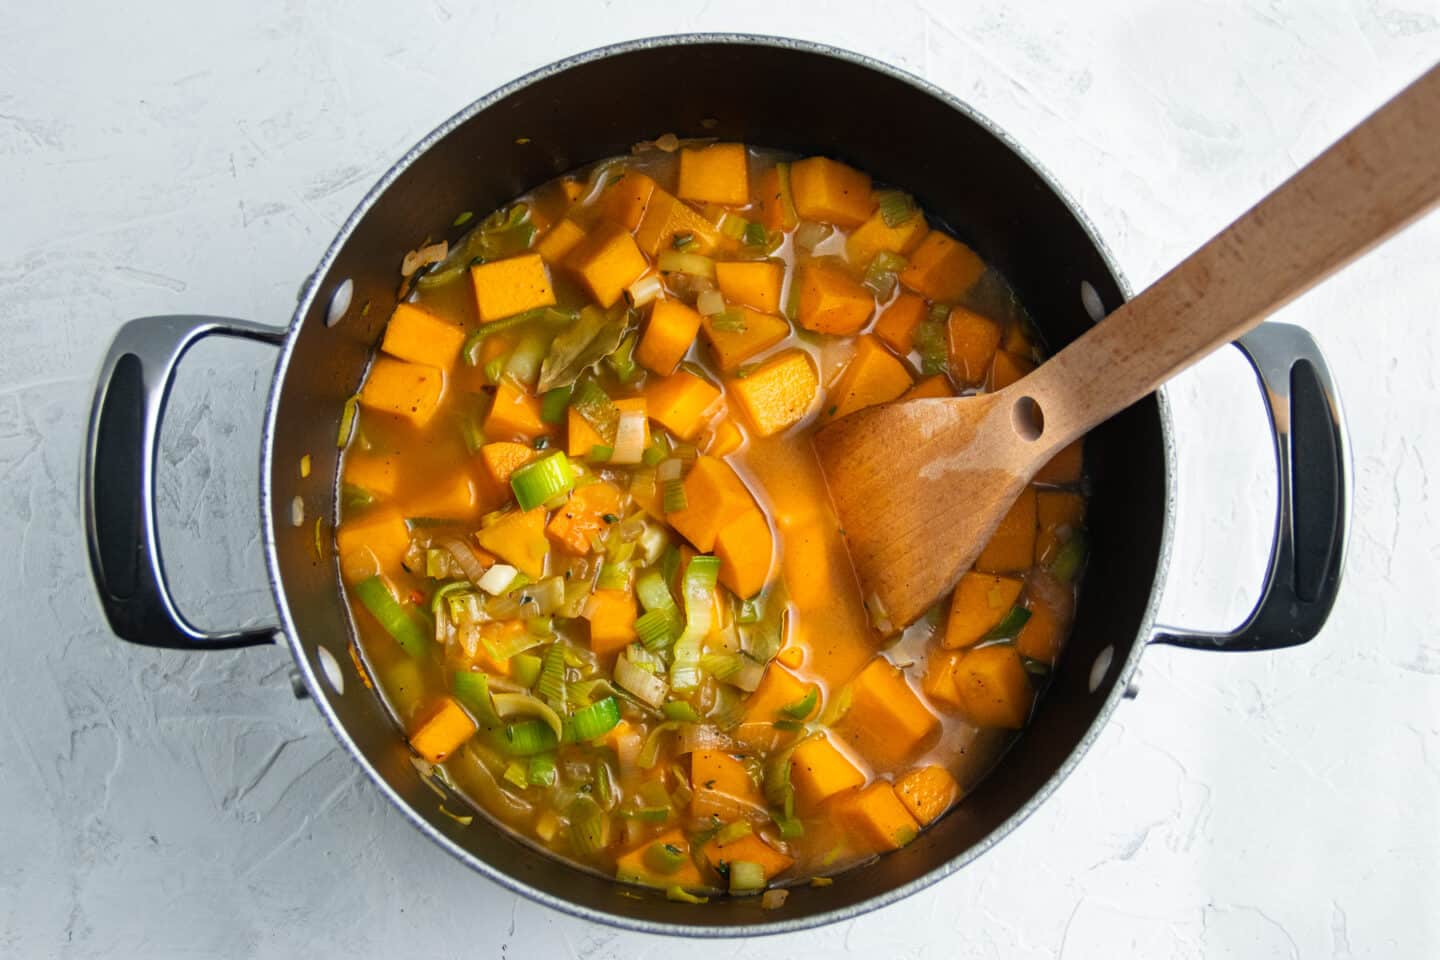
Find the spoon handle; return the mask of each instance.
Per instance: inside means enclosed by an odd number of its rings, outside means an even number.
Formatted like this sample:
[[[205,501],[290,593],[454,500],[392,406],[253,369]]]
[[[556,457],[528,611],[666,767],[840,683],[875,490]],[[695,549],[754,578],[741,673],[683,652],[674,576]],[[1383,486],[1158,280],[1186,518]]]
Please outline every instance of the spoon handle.
[[[1435,66],[1158,281],[1112,313],[1007,392],[1035,399],[1044,417],[1041,453],[1058,449],[1130,405],[1197,360],[1256,326],[1260,320],[1418,217],[1440,200],[1440,66]]]

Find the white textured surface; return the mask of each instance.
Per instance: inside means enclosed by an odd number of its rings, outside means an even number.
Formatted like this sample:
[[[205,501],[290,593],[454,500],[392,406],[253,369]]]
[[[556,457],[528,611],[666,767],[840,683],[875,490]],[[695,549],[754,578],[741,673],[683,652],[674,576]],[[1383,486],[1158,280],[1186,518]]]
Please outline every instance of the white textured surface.
[[[292,700],[283,648],[197,656],[126,648],[108,634],[92,599],[76,510],[79,439],[96,365],[113,331],[128,316],[193,310],[283,323],[298,285],[354,203],[395,156],[462,104],[532,67],[597,44],[661,31],[739,29],[806,36],[857,49],[919,73],[970,101],[1025,143],[1089,212],[1135,285],[1143,286],[1440,55],[1437,0],[1057,4],[849,2],[822,16],[785,3],[502,3],[194,4],[163,0],[97,4],[11,4],[0,42],[0,607],[6,619],[0,698],[0,956],[320,955],[671,957],[675,943],[597,928],[517,900],[425,843],[352,768],[309,704]],[[1432,957],[1440,954],[1440,649],[1436,636],[1440,509],[1428,482],[1440,459],[1436,428],[1440,218],[1434,216],[1285,312],[1318,335],[1344,391],[1354,446],[1355,520],[1345,592],[1325,633],[1307,648],[1271,655],[1222,656],[1155,649],[1146,654],[1140,699],[1124,706],[1082,766],[1038,815],[964,873],[880,914],[793,938],[685,946],[686,956],[863,957]],[[270,371],[265,348],[225,344],[198,349],[182,375],[166,436],[162,485],[172,574],[187,605],[216,626],[267,615],[254,500],[257,428]],[[1252,384],[1229,355],[1203,364],[1174,388],[1184,511],[1165,617],[1196,626],[1234,621],[1254,596],[1272,487]]]

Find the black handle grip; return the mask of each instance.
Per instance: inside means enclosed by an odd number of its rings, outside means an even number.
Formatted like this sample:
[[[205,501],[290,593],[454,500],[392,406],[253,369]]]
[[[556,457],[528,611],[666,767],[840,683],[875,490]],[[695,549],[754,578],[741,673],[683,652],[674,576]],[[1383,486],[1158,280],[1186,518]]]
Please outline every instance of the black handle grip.
[[[1317,343],[1304,329],[1292,325],[1266,322],[1235,343],[1250,362],[1264,391],[1275,444],[1279,496],[1271,556],[1260,598],[1245,622],[1233,631],[1217,633],[1159,626],[1152,641],[1200,649],[1246,651],[1274,649],[1306,643],[1321,630],[1338,595],[1349,525],[1349,449],[1337,390]]]
[[[161,422],[179,361],[193,344],[210,335],[235,336],[278,345],[285,337],[285,331],[244,321],[208,317],[166,316],[134,319],[120,329],[103,364],[93,404],[86,447],[83,486],[85,522],[93,576],[110,626],[120,638],[140,644],[181,649],[238,647],[273,642],[276,626],[217,632],[200,630],[187,622],[169,594],[159,550],[155,504],[155,465]]]

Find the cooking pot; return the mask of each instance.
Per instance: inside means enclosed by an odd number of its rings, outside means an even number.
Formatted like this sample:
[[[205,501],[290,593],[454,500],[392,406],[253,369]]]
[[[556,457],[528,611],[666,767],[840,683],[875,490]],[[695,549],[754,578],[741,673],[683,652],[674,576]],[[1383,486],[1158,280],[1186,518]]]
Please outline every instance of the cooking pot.
[[[85,450],[84,505],[92,571],[113,632],[134,643],[195,650],[287,641],[309,694],[341,743],[382,792],[427,836],[486,877],[548,905],[596,921],[647,932],[715,936],[787,932],[848,918],[897,900],[967,865],[1027,817],[1075,767],[1125,693],[1141,652],[1152,642],[1226,651],[1270,649],[1306,642],[1321,628],[1337,594],[1348,524],[1348,451],[1335,387],[1315,343],[1298,327],[1267,323],[1236,344],[1254,367],[1268,406],[1279,479],[1274,541],[1260,601],[1241,627],[1219,634],[1156,626],[1155,612],[1167,575],[1175,499],[1174,438],[1162,389],[1100,427],[1087,438],[1092,552],[1072,637],[1033,722],[996,773],[915,842],[825,888],[796,888],[781,910],[760,911],[753,900],[723,900],[699,906],[621,895],[618,884],[556,861],[477,816],[467,827],[441,812],[442,799],[420,773],[396,724],[348,655],[354,629],[342,593],[330,534],[337,511],[337,425],[345,399],[355,393],[395,301],[401,254],[427,237],[451,236],[457,211],[486,212],[556,175],[669,131],[839,158],[906,190],[1007,277],[1055,350],[1069,342],[1128,294],[1126,283],[1083,214],[1021,148],[975,111],[937,88],[885,64],[815,43],[754,36],[700,35],[641,40],[586,53],[539,70],[482,98],[436,129],[386,172],[351,215],[303,288],[288,328],[196,316],[146,317],[122,326],[101,369]],[[253,339],[279,348],[260,450],[260,497],[265,555],[279,622],[258,628],[209,633],[187,624],[167,590],[156,533],[155,466],[160,423],[177,364],[191,344],[212,334]],[[297,465],[308,454],[314,471],[303,479]],[[324,550],[317,558],[316,517]]]

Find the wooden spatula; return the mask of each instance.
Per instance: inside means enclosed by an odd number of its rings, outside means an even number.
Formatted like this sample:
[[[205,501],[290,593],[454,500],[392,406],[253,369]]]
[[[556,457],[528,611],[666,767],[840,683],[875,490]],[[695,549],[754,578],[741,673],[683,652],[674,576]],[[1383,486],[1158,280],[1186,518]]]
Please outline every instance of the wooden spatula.
[[[897,630],[917,618],[969,569],[996,527],[1036,472],[1058,451],[1094,427],[1137,401],[1198,360],[1257,325],[1264,317],[1431,208],[1440,198],[1440,72],[1437,65],[1143,293],[1124,304],[1028,376],[999,392],[963,398],[915,400],[866,409],[822,428],[813,439],[864,593],[876,622]]]

